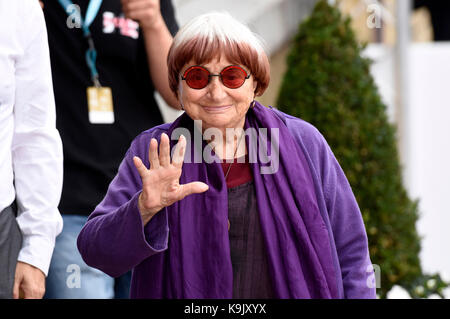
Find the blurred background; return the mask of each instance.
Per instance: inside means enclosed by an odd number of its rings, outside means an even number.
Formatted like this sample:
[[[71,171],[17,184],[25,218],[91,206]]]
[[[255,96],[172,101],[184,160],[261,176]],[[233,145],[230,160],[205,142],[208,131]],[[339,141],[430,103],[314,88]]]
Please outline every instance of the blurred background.
[[[450,2],[445,0],[339,0],[327,2],[337,5],[341,12],[352,19],[352,27],[359,42],[367,44],[362,54],[373,60],[371,72],[387,110],[389,120],[397,129],[397,141],[405,187],[410,197],[419,200],[420,217],[417,226],[417,231],[422,238],[420,258],[423,271],[429,273],[439,273],[445,281],[450,282],[450,250],[447,246],[450,242],[450,211],[446,201],[450,196],[450,126],[447,122],[450,117]],[[195,16],[213,10],[224,10],[245,23],[265,40],[271,66],[271,83],[264,95],[257,99],[264,104],[277,107],[276,102],[283,76],[286,70],[286,58],[300,23],[309,16],[317,0],[173,0],[180,27]],[[157,97],[165,121],[172,122],[179,114],[166,106],[161,98]],[[395,287],[387,297],[394,298],[408,297],[400,288]],[[450,291],[445,289],[445,297],[450,299]]]

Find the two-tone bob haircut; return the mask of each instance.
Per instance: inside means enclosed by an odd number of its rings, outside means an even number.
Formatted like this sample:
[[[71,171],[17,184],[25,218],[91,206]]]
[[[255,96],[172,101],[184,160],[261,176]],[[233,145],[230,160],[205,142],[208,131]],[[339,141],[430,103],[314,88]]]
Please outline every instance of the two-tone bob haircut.
[[[222,56],[232,63],[241,65],[248,69],[258,84],[254,94],[260,96],[266,89],[270,80],[270,68],[268,59],[263,47],[262,40],[245,25],[235,19],[229,13],[211,12],[199,16],[193,19],[179,30],[169,51],[167,60],[168,66],[169,85],[172,91],[178,96],[178,87],[180,79],[180,73],[185,65],[191,61],[198,65],[208,63],[213,60]]]

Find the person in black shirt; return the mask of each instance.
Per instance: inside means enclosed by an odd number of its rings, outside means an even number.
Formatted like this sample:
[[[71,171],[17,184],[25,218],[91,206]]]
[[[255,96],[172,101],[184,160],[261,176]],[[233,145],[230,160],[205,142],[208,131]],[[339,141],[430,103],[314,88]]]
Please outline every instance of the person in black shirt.
[[[164,123],[153,95],[155,88],[170,106],[178,108],[177,100],[169,88],[166,59],[173,36],[178,29],[171,0],[118,0],[98,1],[99,7],[95,7],[95,0],[73,0],[70,6],[64,7],[64,1],[43,0],[43,8],[47,26],[57,115],[57,127],[62,137],[64,156],[64,182],[59,210],[63,216],[64,226],[62,233],[57,238],[47,282],[46,298],[128,298],[130,274],[124,275],[125,289],[114,291],[114,279],[84,263],[76,247],[76,239],[88,216],[103,198],[131,141],[143,130]],[[86,91],[95,84],[109,88],[113,103],[107,110],[97,109]],[[97,53],[93,66],[87,65],[87,52],[94,47]],[[106,118],[96,116],[95,109],[107,114]],[[86,33],[83,23],[88,24],[90,14],[93,18]],[[78,7],[82,24],[75,14]],[[93,76],[95,70],[98,77]]]

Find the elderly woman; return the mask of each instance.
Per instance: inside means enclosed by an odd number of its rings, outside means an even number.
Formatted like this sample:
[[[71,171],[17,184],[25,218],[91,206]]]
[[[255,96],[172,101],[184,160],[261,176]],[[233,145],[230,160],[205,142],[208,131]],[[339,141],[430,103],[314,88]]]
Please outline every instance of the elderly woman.
[[[271,108],[266,108],[253,99],[267,88],[269,81],[269,63],[259,40],[248,28],[224,13],[210,13],[195,18],[178,32],[168,55],[169,79],[170,85],[185,112],[175,122],[151,128],[134,139],[104,199],[91,215],[78,238],[78,247],[86,263],[113,276],[119,276],[133,268],[131,298],[375,298],[373,273],[369,256],[367,238],[361,214],[347,179],[322,135],[310,124]]]

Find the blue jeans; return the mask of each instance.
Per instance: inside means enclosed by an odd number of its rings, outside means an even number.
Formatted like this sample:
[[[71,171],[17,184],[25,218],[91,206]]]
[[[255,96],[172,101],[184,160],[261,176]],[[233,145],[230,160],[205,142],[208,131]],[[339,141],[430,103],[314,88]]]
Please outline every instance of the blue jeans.
[[[57,236],[54,250],[46,283],[46,292],[44,298],[51,299],[98,299],[129,298],[129,288],[131,280],[131,271],[116,279],[108,275],[97,269],[88,266],[83,260],[79,252],[76,244],[78,236],[87,219],[87,216],[73,215],[63,215],[64,226],[61,234]]]

